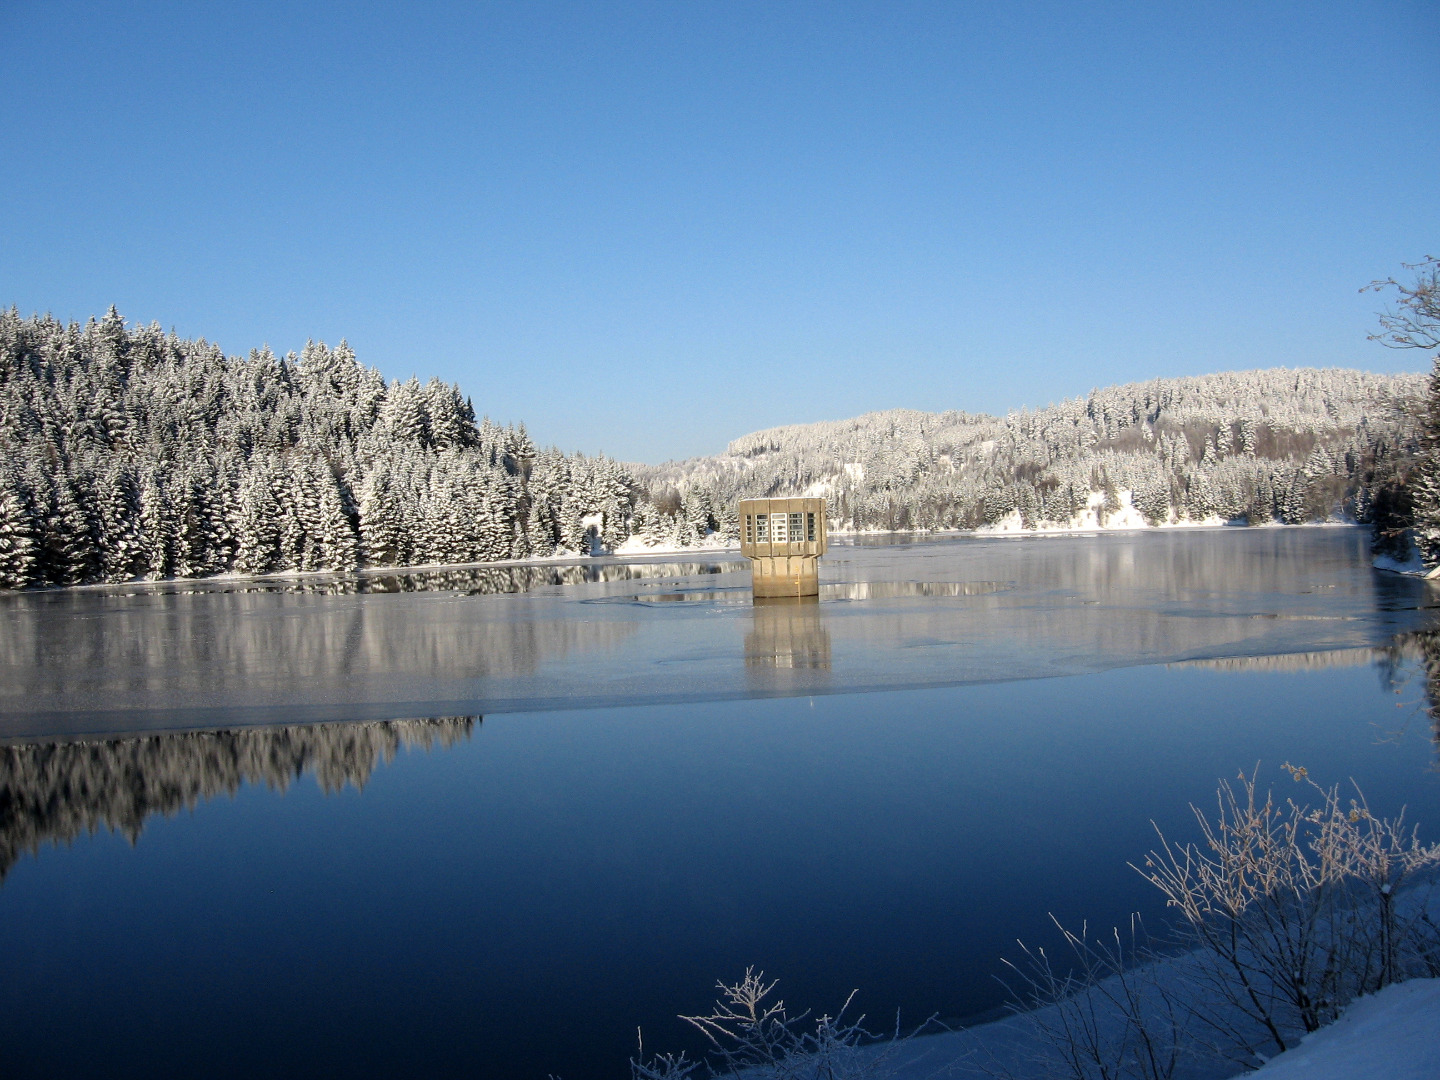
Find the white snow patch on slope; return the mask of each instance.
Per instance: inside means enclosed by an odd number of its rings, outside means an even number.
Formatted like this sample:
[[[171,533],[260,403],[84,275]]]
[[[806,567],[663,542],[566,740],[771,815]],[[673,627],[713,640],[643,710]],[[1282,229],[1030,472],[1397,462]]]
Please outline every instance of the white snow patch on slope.
[[[1351,1004],[1336,1022],[1305,1037],[1300,1045],[1275,1058],[1260,1069],[1243,1075],[1268,1080],[1434,1080],[1440,1076],[1440,979],[1419,979],[1391,986]]]
[[[1104,497],[1103,492],[1092,492],[1085,509],[1065,523],[1043,523],[1032,529],[1025,527],[1019,511],[1012,511],[995,524],[983,526],[974,531],[978,534],[1051,534],[1058,533],[1135,530],[1155,528],[1210,527],[1225,525],[1226,521],[1218,517],[1193,520],[1187,518],[1151,526],[1134,504],[1132,491],[1121,488],[1118,492],[1119,509],[1106,515],[1103,525],[1100,520],[1100,510]]]

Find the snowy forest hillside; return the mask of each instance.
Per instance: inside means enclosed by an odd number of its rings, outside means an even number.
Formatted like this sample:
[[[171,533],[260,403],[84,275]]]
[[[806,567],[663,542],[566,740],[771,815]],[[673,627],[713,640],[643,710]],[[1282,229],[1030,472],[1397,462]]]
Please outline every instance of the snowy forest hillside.
[[[1005,416],[891,410],[846,420],[768,429],[734,440],[723,455],[652,467],[631,466],[639,482],[663,502],[696,489],[725,504],[735,498],[815,494],[829,497],[831,525],[859,530],[1102,525],[1127,502],[1151,525],[1189,521],[1306,522],[1345,515],[1368,521],[1397,467],[1413,454],[1427,377],[1329,369],[1273,369],[1154,381],[1105,389],[1037,411],[1018,411]]]
[[[128,328],[113,308],[105,318],[84,326],[0,311],[0,587],[247,573],[504,560],[621,543],[633,511],[633,480],[617,462],[536,449],[524,430],[478,422],[468,397],[437,380],[388,383],[347,348],[309,344],[300,355],[276,356],[267,349],[232,358],[215,345],[168,336],[156,325]]]

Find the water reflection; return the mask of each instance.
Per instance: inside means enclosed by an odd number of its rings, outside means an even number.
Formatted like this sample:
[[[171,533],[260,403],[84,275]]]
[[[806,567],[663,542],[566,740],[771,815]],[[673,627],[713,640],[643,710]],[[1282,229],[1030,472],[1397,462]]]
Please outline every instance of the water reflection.
[[[831,667],[831,637],[822,619],[820,602],[813,597],[794,597],[755,598],[750,628],[745,637],[745,664],[748,672],[767,669],[829,671]]]
[[[1280,672],[1311,671],[1364,666],[1381,663],[1390,650],[1383,648],[1360,648],[1263,656],[1229,657],[1189,661],[1170,665],[1174,667],[1195,667],[1221,671],[1275,671]]]
[[[308,771],[327,795],[349,785],[362,789],[376,768],[392,762],[400,748],[447,748],[469,738],[481,716],[454,717],[213,731],[100,741],[0,746],[0,882],[23,853],[37,854],[42,846],[66,843],[105,827],[137,842],[147,819],[156,814],[169,816],[221,794],[235,794],[245,784],[261,784],[281,793]]]
[[[1189,661],[1166,665],[1177,668],[1200,668],[1228,672],[1298,672],[1369,666],[1378,668],[1382,689],[1398,697],[1395,703],[1400,710],[1395,728],[1382,732],[1382,738],[1397,738],[1407,735],[1413,726],[1409,721],[1416,714],[1423,716],[1430,729],[1429,736],[1435,747],[1436,767],[1440,769],[1440,628],[1398,634],[1387,645],[1371,648],[1344,649],[1263,656],[1242,656]],[[1406,695],[1406,690],[1418,680],[1420,684],[1420,701]]]
[[[746,569],[747,561],[721,558],[715,561],[625,562],[589,562],[578,564],[471,565],[333,573],[271,575],[259,577],[225,577],[156,582],[134,582],[76,590],[29,593],[52,602],[64,596],[97,592],[109,596],[187,595],[225,593],[268,593],[318,595],[350,595],[434,592],[455,592],[470,595],[518,594],[545,587],[648,580],[727,573]]]
[[[856,601],[907,598],[924,598],[986,596],[1014,589],[1014,583],[989,581],[933,582],[905,581],[869,581],[865,582],[845,582],[821,585],[820,595],[822,599]]]
[[[415,714],[496,711],[473,703],[479,686],[524,686],[543,665],[567,662],[579,654],[611,651],[639,630],[634,622],[609,619],[536,619],[481,606],[488,602],[516,604],[515,599],[440,595],[372,597],[168,593],[124,598],[105,595],[69,596],[65,605],[13,604],[0,609],[0,738],[118,734],[151,728],[169,730],[340,719],[384,719]]]
[[[1013,589],[1015,584],[992,581],[942,582],[898,581],[865,581],[821,584],[818,596],[807,600],[849,601],[986,596]],[[755,598],[749,588],[733,588],[725,590],[705,589],[606,597],[594,602],[689,603],[748,605],[754,598],[757,602],[775,598]]]
[[[1402,694],[1414,675],[1422,682],[1423,710],[1430,723],[1430,735],[1436,751],[1436,766],[1440,769],[1440,627],[1399,635],[1390,646],[1378,651],[1384,679],[1389,687]]]

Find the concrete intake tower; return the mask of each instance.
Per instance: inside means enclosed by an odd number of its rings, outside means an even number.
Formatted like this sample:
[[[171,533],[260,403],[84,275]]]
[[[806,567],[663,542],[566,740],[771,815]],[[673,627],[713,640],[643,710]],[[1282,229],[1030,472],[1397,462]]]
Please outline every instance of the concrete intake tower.
[[[826,514],[824,498],[742,499],[739,504],[741,553],[752,561],[753,593],[756,598],[819,596],[818,559],[826,551]]]

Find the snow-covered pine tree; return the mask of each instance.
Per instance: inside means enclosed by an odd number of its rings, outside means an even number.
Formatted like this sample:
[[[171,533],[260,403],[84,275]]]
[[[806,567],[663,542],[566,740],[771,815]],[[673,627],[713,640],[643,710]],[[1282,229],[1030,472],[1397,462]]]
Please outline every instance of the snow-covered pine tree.
[[[178,470],[170,489],[175,526],[174,541],[175,575],[182,577],[194,577],[218,572],[228,564],[224,548],[228,535],[228,528],[224,523],[220,494],[213,469],[203,462],[195,462]]]
[[[380,467],[370,473],[361,486],[359,504],[361,551],[364,564],[370,566],[389,566],[400,565],[403,554],[405,525],[399,497],[389,468]]]
[[[145,576],[154,579],[168,578],[174,575],[175,523],[158,468],[152,464],[144,471],[140,491],[140,521],[139,536],[142,552],[141,562]]]
[[[245,574],[267,574],[278,568],[281,562],[281,511],[273,489],[274,473],[269,461],[257,455],[251,462],[238,487],[236,519],[234,525],[237,546],[233,566],[237,572]]]
[[[33,582],[36,572],[36,555],[35,524],[17,481],[8,471],[0,474],[0,588],[17,590]]]
[[[144,553],[140,536],[140,493],[134,470],[119,462],[114,462],[100,483],[99,500],[99,544],[101,564],[100,575],[103,581],[118,582],[142,575],[145,571]]]
[[[1160,525],[1167,522],[1171,514],[1170,493],[1168,485],[1158,474],[1137,487],[1133,494],[1132,503],[1150,525]]]
[[[311,562],[312,544],[311,528],[317,515],[313,490],[302,464],[295,455],[291,454],[281,460],[273,488],[277,506],[280,557],[276,568],[283,570],[312,570],[318,568],[317,562]]]
[[[722,496],[716,496],[715,500],[718,505],[717,513],[718,527],[718,534],[717,539],[728,542],[739,542],[740,536],[738,505],[738,500],[726,499]]]
[[[392,383],[380,410],[380,423],[391,439],[400,442],[424,446],[429,445],[429,428],[422,391],[417,378],[412,378],[406,381]]]
[[[314,520],[312,538],[312,560],[318,570],[347,571],[356,569],[359,564],[359,539],[350,513],[348,493],[337,475],[324,459],[312,459],[308,469],[314,493]]]
[[[466,424],[464,416],[464,401],[457,387],[446,384],[433,377],[423,388],[421,396],[427,418],[430,444],[440,450],[464,447],[467,443],[467,432],[473,429],[473,424]]]
[[[55,478],[48,519],[42,524],[45,543],[45,556],[50,579],[64,585],[81,584],[96,577],[99,553],[94,522],[84,509],[76,484],[63,474]]]
[[[694,488],[685,494],[682,500],[682,512],[689,525],[689,530],[697,540],[702,540],[718,527],[712,504],[713,498],[710,492],[704,488]]]

